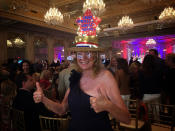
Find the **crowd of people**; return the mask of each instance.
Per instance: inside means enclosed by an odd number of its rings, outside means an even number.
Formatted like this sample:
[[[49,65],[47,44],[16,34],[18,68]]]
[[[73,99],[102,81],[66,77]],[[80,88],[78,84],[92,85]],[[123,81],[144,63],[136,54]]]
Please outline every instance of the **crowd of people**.
[[[11,123],[10,110],[11,108],[15,108],[24,111],[25,118],[26,124],[26,129],[29,131],[40,130],[39,114],[40,115],[53,116],[57,115],[50,111],[45,108],[43,104],[36,104],[33,99],[33,93],[36,89],[35,84],[38,81],[42,87],[45,94],[47,96],[53,100],[57,101],[59,100],[57,88],[58,88],[58,84],[59,72],[64,69],[67,68],[67,64],[61,63],[63,64],[57,63],[49,67],[47,61],[42,61],[38,63],[31,64],[28,60],[24,60],[20,63],[18,63],[18,60],[14,59],[10,59],[9,58],[8,63],[3,64],[0,69],[0,106],[0,111],[1,129],[3,129],[3,131],[7,131],[11,130]]]
[[[120,90],[120,92],[123,98],[127,96],[126,100],[127,99],[130,98],[139,99],[145,101],[150,97],[153,97],[159,94],[160,98],[157,102],[160,102],[164,104],[172,104],[174,105],[175,103],[173,102],[174,96],[173,94],[174,90],[170,84],[173,85],[173,76],[175,69],[175,54],[173,53],[167,54],[166,58],[165,59],[161,59],[158,55],[158,53],[156,49],[150,49],[148,54],[144,57],[143,61],[141,64],[137,59],[134,61],[130,61],[128,65],[128,63],[126,59],[122,58],[112,58],[116,60],[112,60],[108,68],[112,73],[118,82]]]
[[[143,64],[136,60],[128,62],[126,59],[113,56],[109,64],[104,66],[98,58],[100,58],[96,52],[77,52],[76,56],[76,60],[70,62],[66,61],[59,62],[49,65],[47,61],[38,62],[33,64],[24,59],[20,65],[16,59],[11,59],[0,67],[0,101],[1,109],[0,118],[2,122],[1,125],[4,131],[9,130],[10,126],[9,116],[9,112],[6,107],[10,106],[25,111],[26,123],[28,131],[33,130],[39,130],[39,114],[50,115],[54,116],[56,114],[60,116],[69,111],[72,118],[72,122],[70,126],[70,131],[81,131],[86,129],[91,130],[108,130],[112,130],[110,126],[109,120],[107,117],[107,112],[113,115],[117,120],[127,123],[129,123],[129,114],[125,105],[122,99],[139,99],[143,101],[146,101],[148,97],[160,96],[158,102],[174,105],[174,87],[173,89],[175,70],[175,53],[168,54],[164,60],[159,57],[156,49],[151,49],[148,54],[144,57]],[[86,121],[82,119],[86,117]],[[81,123],[81,127],[79,123]],[[88,126],[93,125],[95,126]]]

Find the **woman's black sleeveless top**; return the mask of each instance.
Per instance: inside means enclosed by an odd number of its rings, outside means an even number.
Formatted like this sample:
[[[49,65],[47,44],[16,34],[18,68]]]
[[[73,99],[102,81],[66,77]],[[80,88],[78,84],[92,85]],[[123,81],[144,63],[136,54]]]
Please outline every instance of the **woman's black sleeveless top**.
[[[68,98],[69,109],[71,114],[71,119],[72,117],[70,124],[69,131],[112,131],[112,130],[108,116],[108,114],[107,112],[103,112],[97,113],[91,108],[90,101],[90,96],[82,91],[80,88],[80,82],[81,74],[73,70],[70,79],[70,92]]]

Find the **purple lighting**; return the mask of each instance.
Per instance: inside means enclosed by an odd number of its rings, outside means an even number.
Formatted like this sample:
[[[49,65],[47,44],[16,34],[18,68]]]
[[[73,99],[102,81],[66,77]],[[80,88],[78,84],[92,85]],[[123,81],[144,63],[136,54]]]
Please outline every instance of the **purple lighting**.
[[[58,59],[60,62],[65,59],[63,58],[65,57],[61,57],[64,56],[64,47],[55,47],[54,50],[54,60],[56,63]]]
[[[119,49],[124,51],[123,54],[123,56],[124,58],[133,56],[143,57],[144,56],[147,54],[149,49],[153,48],[157,49],[161,58],[165,58],[166,54],[171,53],[174,51],[175,39],[175,34],[171,35],[157,36],[148,37],[138,38],[125,40],[117,41],[113,41],[113,48]],[[146,45],[146,42],[150,39],[154,39],[156,43],[157,44],[154,44]],[[131,58],[127,58],[129,59]]]

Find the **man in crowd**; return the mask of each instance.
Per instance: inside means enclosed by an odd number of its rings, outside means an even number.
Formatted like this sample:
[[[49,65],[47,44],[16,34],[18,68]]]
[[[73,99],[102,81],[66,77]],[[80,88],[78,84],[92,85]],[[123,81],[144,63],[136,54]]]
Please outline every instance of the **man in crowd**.
[[[24,115],[26,128],[27,131],[40,131],[40,129],[39,114],[47,113],[45,112],[47,111],[46,109],[42,103],[36,104],[33,99],[33,93],[35,86],[35,82],[31,75],[27,74],[23,74],[22,81],[22,86],[19,90],[16,97],[15,98],[13,102],[13,108],[24,111]]]

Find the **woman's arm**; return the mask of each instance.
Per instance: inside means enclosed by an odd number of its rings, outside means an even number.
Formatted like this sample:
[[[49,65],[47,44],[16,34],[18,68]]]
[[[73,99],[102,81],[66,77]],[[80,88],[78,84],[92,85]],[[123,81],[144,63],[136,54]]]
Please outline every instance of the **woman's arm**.
[[[57,114],[61,115],[65,113],[66,113],[66,112],[68,108],[68,97],[70,89],[68,89],[66,93],[62,103],[55,102],[51,100],[44,96],[43,92],[40,86],[39,87],[39,83],[36,84],[37,89],[34,93],[33,97],[36,104],[37,103],[42,102],[46,107],[47,108],[52,111],[56,113]]]
[[[98,90],[98,97],[92,97],[90,98],[91,104],[95,112],[107,111],[117,120],[125,123],[129,123],[130,121],[130,116],[128,110],[123,101],[120,95],[120,94],[116,80],[114,78],[110,72],[106,71],[105,71],[103,76],[102,78],[104,82],[103,84],[102,82],[103,87],[102,85]]]
[[[124,123],[129,124],[130,122],[130,116],[128,111],[124,110],[122,109],[124,108],[121,108],[118,106],[114,104],[110,101],[108,103],[108,107],[107,105],[106,110],[110,113],[111,113],[112,116],[117,120]]]

